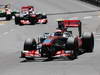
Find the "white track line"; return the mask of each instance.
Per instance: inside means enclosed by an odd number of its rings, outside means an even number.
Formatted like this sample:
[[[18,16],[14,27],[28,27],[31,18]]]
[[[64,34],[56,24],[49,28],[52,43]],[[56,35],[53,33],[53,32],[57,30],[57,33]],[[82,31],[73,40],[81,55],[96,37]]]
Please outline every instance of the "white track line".
[[[77,3],[76,4],[84,7],[92,10],[95,10],[97,8],[94,8],[82,3],[71,0],[73,3]]]
[[[0,24],[0,26],[4,26],[4,24]]]
[[[73,17],[69,18],[69,20],[73,20],[74,19],[79,20],[81,18],[77,17]]]
[[[92,16],[87,16],[83,17],[83,19],[92,19],[94,17]]]
[[[100,39],[96,39],[94,40],[100,41]]]
[[[95,36],[100,36],[100,35],[96,34]]]

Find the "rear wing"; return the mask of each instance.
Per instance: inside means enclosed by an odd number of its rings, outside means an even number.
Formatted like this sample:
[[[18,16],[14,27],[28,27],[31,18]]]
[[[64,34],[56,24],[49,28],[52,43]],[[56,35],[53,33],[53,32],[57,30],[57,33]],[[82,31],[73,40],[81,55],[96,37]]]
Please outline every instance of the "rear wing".
[[[74,28],[78,28],[79,36],[81,36],[82,30],[81,25],[81,21],[79,20],[62,20],[58,21],[58,28],[61,29],[66,29],[71,27]]]
[[[71,27],[79,27],[80,25],[80,20],[65,20],[63,21],[64,23],[64,27],[68,27],[66,28]]]
[[[33,11],[34,11],[34,7],[32,6],[25,6],[21,7],[21,10],[24,11],[29,11],[31,9]]]

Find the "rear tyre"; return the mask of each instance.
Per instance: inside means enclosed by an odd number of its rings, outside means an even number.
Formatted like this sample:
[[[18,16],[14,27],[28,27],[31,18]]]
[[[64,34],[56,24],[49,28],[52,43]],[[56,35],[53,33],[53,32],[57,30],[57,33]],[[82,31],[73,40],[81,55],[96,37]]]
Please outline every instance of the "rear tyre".
[[[71,51],[71,55],[67,57],[71,60],[73,60],[77,58],[78,54],[78,40],[72,37],[69,37],[67,41],[66,47],[68,51],[69,49]]]
[[[93,33],[85,32],[82,36],[82,43],[83,41],[82,49],[85,49],[85,52],[93,52],[94,46],[94,37]]]

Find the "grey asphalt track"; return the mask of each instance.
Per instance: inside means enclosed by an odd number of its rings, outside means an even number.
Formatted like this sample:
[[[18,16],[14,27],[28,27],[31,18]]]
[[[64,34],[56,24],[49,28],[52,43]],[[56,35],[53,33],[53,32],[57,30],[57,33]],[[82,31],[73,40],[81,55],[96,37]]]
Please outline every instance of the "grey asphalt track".
[[[48,15],[48,17],[49,23],[45,25],[46,24],[42,25],[43,24],[32,25],[18,26],[14,24],[14,20],[9,21],[5,22],[0,21],[0,75],[100,75],[100,35],[100,12],[98,11],[97,12],[81,13],[66,14],[62,14]],[[94,32],[95,36],[95,43],[94,52],[92,53],[86,53],[79,56],[78,59],[76,59],[72,61],[61,59],[56,59],[52,61],[45,62],[41,62],[40,60],[24,62],[20,62],[24,60],[22,59],[20,59],[20,51],[23,50],[23,44],[25,39],[30,38],[37,38],[37,37],[45,32],[50,32],[50,33],[55,31],[57,26],[56,19],[58,19],[59,18],[65,18],[63,19],[70,18],[77,18],[81,20],[82,22],[83,31],[92,32]],[[26,5],[34,5],[35,9],[35,10],[47,13],[59,13],[70,12],[83,11],[99,10],[100,8],[93,5],[88,4],[84,2],[82,2],[78,0],[2,0],[0,1],[4,4],[8,4],[10,3],[12,7],[13,10],[14,8],[18,10],[21,6]]]

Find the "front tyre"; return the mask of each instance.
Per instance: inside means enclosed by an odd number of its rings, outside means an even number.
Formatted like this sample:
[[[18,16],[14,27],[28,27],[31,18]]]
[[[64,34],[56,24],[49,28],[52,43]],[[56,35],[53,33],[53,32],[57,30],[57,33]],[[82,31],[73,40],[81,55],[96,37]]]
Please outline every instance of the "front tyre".
[[[71,55],[67,57],[71,60],[73,60],[77,58],[78,54],[78,39],[71,37],[69,37],[67,41],[66,48],[66,49],[71,51],[70,53]]]
[[[46,19],[45,22],[41,23],[43,24],[47,24],[48,22]]]
[[[6,16],[6,20],[11,20],[12,18],[11,14],[7,14]]]
[[[37,44],[35,39],[27,39],[24,44],[24,50],[36,50],[37,48]]]

